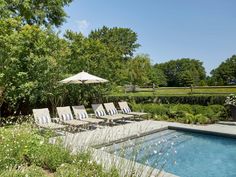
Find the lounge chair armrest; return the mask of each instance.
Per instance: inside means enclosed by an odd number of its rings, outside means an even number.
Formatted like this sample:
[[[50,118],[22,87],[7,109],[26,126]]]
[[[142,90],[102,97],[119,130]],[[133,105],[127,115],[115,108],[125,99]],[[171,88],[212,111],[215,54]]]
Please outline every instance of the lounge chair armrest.
[[[52,122],[57,123],[61,122],[60,121],[60,118],[51,118]]]

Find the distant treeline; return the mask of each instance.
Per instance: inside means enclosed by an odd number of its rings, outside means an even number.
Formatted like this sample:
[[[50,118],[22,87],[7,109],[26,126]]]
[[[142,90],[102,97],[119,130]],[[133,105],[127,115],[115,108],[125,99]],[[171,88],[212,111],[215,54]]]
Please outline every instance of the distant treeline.
[[[205,86],[207,85],[212,86],[231,85],[235,85],[236,83],[236,57],[234,54],[232,57],[223,62],[215,69],[211,71],[211,76],[206,76],[205,69],[203,66],[203,63],[198,60],[193,59],[189,59],[183,58],[184,59],[171,60],[167,62],[159,64],[154,65],[154,68],[159,71],[156,73],[163,74],[162,78],[163,78],[161,83],[160,81],[160,85],[165,86],[177,87],[180,86],[191,86],[189,85],[198,86]]]

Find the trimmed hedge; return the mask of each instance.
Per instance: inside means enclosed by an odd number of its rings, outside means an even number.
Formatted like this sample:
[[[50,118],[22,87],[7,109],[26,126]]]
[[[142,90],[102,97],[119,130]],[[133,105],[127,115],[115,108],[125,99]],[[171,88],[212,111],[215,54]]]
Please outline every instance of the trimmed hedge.
[[[226,97],[227,96],[218,95],[220,96],[215,95],[211,95],[207,96],[206,95],[198,96],[191,95],[188,95],[184,96],[109,96],[106,98],[105,98],[104,102],[117,102],[123,100],[123,101],[132,102],[136,102],[137,104],[142,103],[153,103],[172,104],[186,104],[197,105],[195,104],[202,105],[216,105],[214,104],[222,105],[224,104]]]

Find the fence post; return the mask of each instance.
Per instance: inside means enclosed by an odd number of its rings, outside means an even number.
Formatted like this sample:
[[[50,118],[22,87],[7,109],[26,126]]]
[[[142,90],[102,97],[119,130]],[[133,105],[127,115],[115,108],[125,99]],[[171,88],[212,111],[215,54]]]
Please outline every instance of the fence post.
[[[191,83],[190,87],[191,91],[190,93],[192,94],[193,90],[193,85]]]

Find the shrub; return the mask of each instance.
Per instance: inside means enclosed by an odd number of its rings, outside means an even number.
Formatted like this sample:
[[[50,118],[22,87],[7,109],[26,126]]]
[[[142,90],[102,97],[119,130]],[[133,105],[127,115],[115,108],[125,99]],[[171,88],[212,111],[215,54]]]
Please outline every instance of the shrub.
[[[73,159],[74,158],[70,155],[69,151],[57,145],[49,144],[44,144],[39,147],[31,146],[30,149],[29,154],[28,152],[27,156],[29,159],[30,163],[32,163],[42,167],[45,169],[49,170],[52,172],[56,171],[56,168],[60,166],[61,164],[66,163],[72,163]]]
[[[169,116],[165,115],[161,115],[155,114],[152,116],[152,119],[161,121],[162,120],[166,121],[170,121],[170,120]]]
[[[79,169],[77,165],[75,164],[63,164],[59,167],[58,167],[54,176],[57,177],[68,177],[72,176],[71,177],[75,176],[78,177],[79,175]]]
[[[230,94],[230,95],[226,97],[225,104],[228,105],[236,106],[236,95],[234,94]]]
[[[224,106],[220,105],[215,105],[203,106],[199,105],[179,104],[175,105],[169,104],[138,104],[132,103],[132,106],[135,111],[145,110],[143,111],[150,113],[152,118],[156,120],[164,120],[181,122],[186,123],[203,123],[201,124],[209,123],[213,123],[218,121],[219,120],[225,120],[227,116],[227,112]],[[199,115],[196,117],[194,116]]]
[[[82,166],[85,168],[81,168],[80,163],[70,164],[63,164],[59,167],[58,167],[56,172],[54,176],[57,177],[88,177],[95,176],[108,177],[112,176],[113,177],[118,177],[119,175],[117,171],[118,170],[111,169],[111,170],[107,172],[103,171],[103,170],[102,166],[95,163],[96,162],[92,162],[88,161],[90,162],[85,166]]]
[[[214,113],[214,117],[213,118],[215,117],[216,119],[223,120],[227,119],[229,117],[229,113],[227,109],[228,108],[220,105],[209,105],[208,107],[210,110],[211,108]]]
[[[206,106],[197,105],[193,105],[192,108],[193,114],[195,115],[200,114],[204,114],[206,110]]]
[[[49,144],[47,139],[37,134],[35,130],[29,127],[19,126],[14,126],[14,128],[2,128],[0,134],[0,139],[3,141],[0,145],[0,159],[2,159],[0,166],[1,169],[5,169],[8,167],[12,167],[19,166],[22,164],[30,165],[35,164],[51,171],[55,171],[57,167],[66,162],[71,162],[72,158],[69,151],[56,145]]]
[[[201,114],[199,114],[195,116],[196,122],[201,124],[205,124],[209,123],[209,119],[205,116]]]
[[[13,168],[11,170],[11,168],[0,173],[0,176],[3,177],[27,177],[25,176],[30,177],[46,177],[46,176],[42,168],[38,167],[34,165],[27,167],[21,167],[17,169]]]
[[[16,124],[20,124],[24,122],[30,122],[28,123],[34,122],[34,119],[32,115],[22,115],[18,116],[12,116],[4,117],[0,117],[0,127],[3,126]]]
[[[175,104],[177,105],[173,105],[172,110],[179,111],[188,112],[186,113],[191,113],[192,114],[193,113],[192,106],[193,105],[186,104]]]
[[[71,155],[70,152],[58,144],[49,144],[47,136],[44,137],[38,134],[38,131],[34,129],[29,126],[21,125],[12,126],[0,128],[0,172],[1,176],[39,176],[43,176],[46,172],[50,173],[54,173],[60,176],[118,176],[117,170],[112,169],[111,171],[105,172],[102,166],[91,160],[90,154],[85,152],[75,155]],[[26,167],[28,168],[22,168],[22,166]]]
[[[133,110],[140,111],[148,112],[154,115],[156,114],[157,115],[166,115],[169,111],[169,110],[168,106],[164,105],[154,104],[138,104],[132,103],[131,105]]]
[[[38,146],[41,144],[37,143],[41,141],[41,137],[37,136],[33,136],[34,132],[30,129],[26,127],[13,126],[15,127],[13,128],[10,127],[6,128],[1,128],[0,131],[0,142],[1,140],[0,147],[0,157],[1,161],[0,166],[0,170],[3,169],[13,168],[13,167],[21,165],[26,163],[25,158],[25,156],[28,152],[32,145],[34,146]]]
[[[183,119],[183,123],[192,124],[192,123],[196,123],[196,120],[194,115],[189,113],[186,113],[184,118]]]

